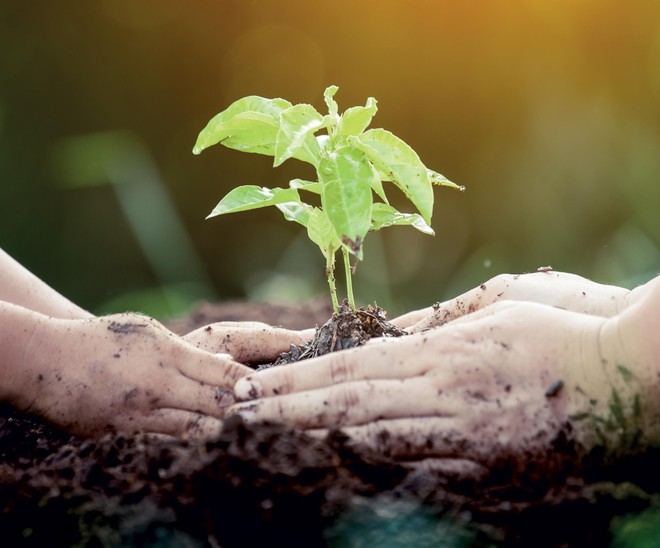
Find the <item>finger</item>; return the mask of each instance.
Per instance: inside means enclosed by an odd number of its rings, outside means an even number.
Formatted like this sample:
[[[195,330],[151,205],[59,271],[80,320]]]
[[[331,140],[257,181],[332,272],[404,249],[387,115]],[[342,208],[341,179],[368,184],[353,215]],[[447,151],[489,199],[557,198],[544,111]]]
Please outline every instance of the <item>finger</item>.
[[[502,300],[535,300],[535,295],[539,284],[537,280],[533,280],[531,284],[523,281],[529,279],[524,276],[507,274],[500,274],[455,298],[434,306],[433,313],[409,328],[409,332],[414,333],[437,327],[474,313]],[[554,295],[554,291],[546,291],[550,295]]]
[[[117,432],[134,433],[144,433],[171,436],[189,436],[195,438],[211,437],[218,434],[222,427],[222,421],[216,418],[197,413],[178,409],[160,408],[143,415],[132,415],[119,416],[116,422]]]
[[[264,396],[272,396],[310,390],[356,380],[385,379],[394,379],[415,376],[424,372],[424,366],[421,361],[410,360],[405,354],[416,345],[425,343],[424,334],[415,337],[409,336],[398,339],[386,338],[371,342],[363,347],[335,352],[328,355],[281,367],[274,367],[247,376],[236,383],[234,390],[239,400],[253,399]]]
[[[620,288],[598,284],[576,275],[551,271],[542,271],[522,275],[501,274],[458,297],[437,306],[433,314],[407,329],[411,332],[423,331],[466,316],[500,301],[528,301],[606,317],[617,313],[620,303],[625,302],[627,290]]]
[[[416,324],[408,330],[411,334],[421,334],[431,329],[443,326],[443,333],[450,333],[457,325],[468,323],[474,323],[483,319],[510,309],[513,307],[518,307],[522,310],[522,306],[542,306],[535,303],[520,302],[505,300],[500,300],[474,310],[467,314],[463,314],[458,316],[444,314],[442,307],[436,312],[436,316],[428,318]],[[439,320],[437,318],[445,318]],[[444,326],[447,322],[448,325]]]
[[[437,305],[433,308],[430,314],[413,325],[407,330],[411,333],[416,333],[440,326],[474,312],[484,306],[481,287],[485,287],[482,283],[482,286],[471,290],[455,298]]]
[[[223,418],[228,407],[236,402],[231,388],[205,384],[199,381],[195,381],[181,376],[172,386],[159,397],[151,399],[149,403],[153,408],[164,407],[199,413],[218,418]]]
[[[445,417],[454,416],[465,405],[448,391],[438,390],[433,382],[423,377],[415,377],[410,379],[361,381],[349,382],[321,389],[262,399],[255,402],[240,403],[232,407],[231,412],[238,413],[248,422],[272,421],[289,423],[305,429],[341,427],[347,425],[358,425],[381,419],[430,416]]]
[[[231,354],[235,360],[245,363],[252,363],[275,358],[281,353],[289,350],[291,344],[300,345],[312,339],[314,335],[314,329],[298,331],[272,327],[262,323],[254,322],[221,322],[198,329],[185,336],[184,340],[200,349],[215,353],[220,352]]]
[[[524,302],[522,303],[514,301],[502,300],[483,307],[469,314],[464,315],[452,321],[452,324],[448,328],[458,325],[462,323],[475,322],[484,318],[500,313],[513,307],[521,307],[529,305],[536,306],[536,304]]]
[[[198,349],[192,349],[188,351],[177,361],[177,369],[181,374],[190,379],[221,387],[232,387],[238,379],[246,375],[254,372],[254,370],[222,354],[211,354]]]
[[[433,307],[428,307],[423,309],[412,311],[397,317],[390,320],[390,323],[401,329],[405,329],[415,324],[433,314]]]

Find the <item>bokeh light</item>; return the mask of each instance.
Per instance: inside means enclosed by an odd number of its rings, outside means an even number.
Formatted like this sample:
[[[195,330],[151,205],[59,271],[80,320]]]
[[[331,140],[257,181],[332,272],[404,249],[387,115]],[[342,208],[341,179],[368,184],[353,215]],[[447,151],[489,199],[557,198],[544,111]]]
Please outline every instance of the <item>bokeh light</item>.
[[[437,188],[433,239],[401,227],[370,236],[354,283],[359,302],[377,301],[395,314],[449,297],[503,271],[522,272],[548,265],[605,282],[631,286],[658,274],[660,260],[660,4],[650,0],[619,2],[613,0],[423,1],[310,2],[301,0],[104,1],[95,3],[67,0],[63,2],[0,3],[0,246],[72,299],[94,310],[134,307],[168,313],[145,300],[170,295],[176,304],[199,298],[299,299],[325,291],[322,257],[291,223],[281,223],[278,211],[259,211],[205,221],[205,216],[226,192],[238,184],[284,185],[292,177],[312,177],[310,167],[292,160],[273,170],[271,159],[215,147],[196,158],[190,153],[197,134],[209,118],[239,97],[252,94],[312,103],[321,110],[323,88],[337,83],[340,109],[363,103],[369,95],[380,100],[374,126],[389,129],[413,146],[427,165],[468,188],[463,194]],[[196,265],[165,281],[124,209],[110,176],[87,186],[73,183],[97,162],[93,146],[63,176],[62,155],[68,143],[119,132],[138,144],[159,179],[154,191],[167,198],[188,247],[160,245],[170,262],[191,261]],[[144,211],[145,219],[162,220],[162,211]]]

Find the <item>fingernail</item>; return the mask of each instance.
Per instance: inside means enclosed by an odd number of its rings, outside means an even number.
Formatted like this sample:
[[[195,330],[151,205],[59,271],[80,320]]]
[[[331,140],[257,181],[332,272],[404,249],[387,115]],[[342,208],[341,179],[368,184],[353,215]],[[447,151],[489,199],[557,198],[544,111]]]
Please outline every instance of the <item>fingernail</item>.
[[[263,394],[263,390],[260,384],[256,381],[249,377],[245,377],[238,380],[234,387],[234,392],[237,399],[242,400],[250,400],[260,398]]]

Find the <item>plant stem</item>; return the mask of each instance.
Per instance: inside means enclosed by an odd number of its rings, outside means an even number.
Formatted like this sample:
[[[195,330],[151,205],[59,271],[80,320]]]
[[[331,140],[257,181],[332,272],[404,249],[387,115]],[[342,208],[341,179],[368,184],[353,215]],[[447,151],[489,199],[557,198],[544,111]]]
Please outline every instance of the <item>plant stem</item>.
[[[331,296],[334,313],[339,313],[339,308],[337,295],[335,283],[334,270],[334,253],[326,255],[326,273]]]
[[[353,294],[352,281],[352,273],[350,261],[350,256],[348,251],[345,246],[342,246],[342,251],[343,255],[345,272],[346,280],[346,287],[348,299],[351,309],[354,312],[356,309],[355,302]]]

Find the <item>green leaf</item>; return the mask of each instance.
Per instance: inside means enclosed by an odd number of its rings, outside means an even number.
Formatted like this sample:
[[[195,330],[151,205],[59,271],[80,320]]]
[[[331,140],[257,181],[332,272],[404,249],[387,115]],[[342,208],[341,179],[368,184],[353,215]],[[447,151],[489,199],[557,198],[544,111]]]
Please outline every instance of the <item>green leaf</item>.
[[[373,179],[378,175],[363,154],[351,147],[342,147],[328,157],[322,158],[318,172],[320,180],[323,186],[321,197],[322,207],[333,226],[336,235],[349,251],[362,259],[362,243],[371,226],[372,191]]]
[[[296,178],[289,182],[289,187],[298,190],[303,190],[317,194],[321,194],[321,183],[314,181],[310,181]]]
[[[465,191],[465,187],[456,184],[449,180],[445,177],[439,173],[427,168],[427,172],[431,183],[435,185],[442,186],[447,186],[453,188],[462,192]]]
[[[364,107],[358,106],[347,109],[343,114],[340,119],[337,130],[337,134],[343,136],[355,136],[360,134],[367,128],[378,109],[376,99],[369,97]]]
[[[236,188],[231,191],[221,200],[207,217],[207,219],[219,215],[255,209],[288,202],[300,202],[300,198],[296,189],[289,189],[275,188],[271,189],[254,185],[245,185]]]
[[[337,92],[339,88],[335,85],[331,85],[325,89],[324,94],[324,99],[331,117],[336,117],[338,113],[338,106],[335,100],[334,101],[334,96]]]
[[[309,104],[298,104],[280,112],[280,125],[276,137],[274,167],[281,165],[284,161],[294,156],[300,159],[308,159],[313,165],[318,166],[320,148],[313,134],[327,124],[326,120]]]
[[[372,165],[373,175],[371,178],[371,188],[381,200],[388,204],[390,203],[385,194],[385,189],[383,188],[383,184],[378,173]],[[310,181],[303,181],[300,179],[295,179],[289,182],[290,187],[308,191],[317,194],[321,194],[321,183],[313,183]],[[362,153],[358,151],[358,153]]]
[[[256,96],[249,96],[236,101],[226,109],[212,118],[200,133],[193,149],[193,154],[199,154],[205,149],[220,142],[229,148],[250,152],[270,155],[274,154],[275,141],[279,125],[280,112],[292,106],[290,102],[282,99],[268,99]]]
[[[385,193],[380,175],[376,169],[375,169],[371,163],[369,163],[374,173],[371,184],[373,191],[387,204],[389,204],[389,201]]]
[[[287,202],[276,204],[275,205],[283,214],[286,220],[296,222],[307,228],[310,215],[310,211],[311,207],[306,204],[298,202]]]
[[[372,230],[378,230],[395,225],[409,225],[426,234],[434,235],[434,231],[424,220],[419,214],[413,214],[401,213],[394,208],[386,204],[378,203],[374,203],[372,207]]]
[[[314,208],[308,220],[307,228],[309,237],[313,242],[317,244],[326,258],[333,255],[340,248],[341,243],[337,237],[328,216],[320,208]]]
[[[383,129],[371,129],[359,136],[348,136],[349,144],[362,151],[379,171],[383,180],[390,180],[403,191],[406,196],[416,207],[428,225],[430,225],[433,207],[433,191],[427,170],[413,149],[403,141],[390,132]]]

